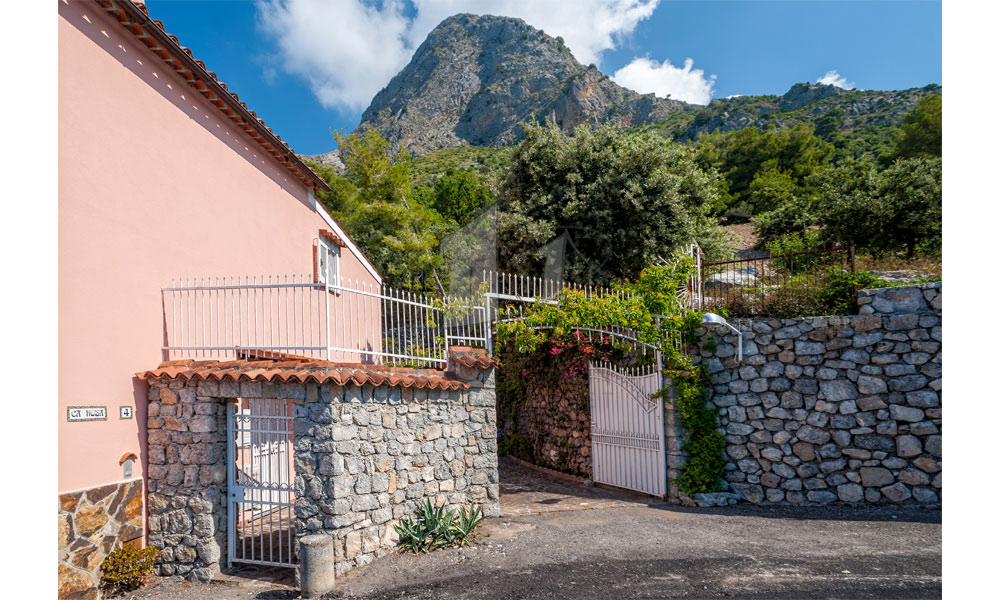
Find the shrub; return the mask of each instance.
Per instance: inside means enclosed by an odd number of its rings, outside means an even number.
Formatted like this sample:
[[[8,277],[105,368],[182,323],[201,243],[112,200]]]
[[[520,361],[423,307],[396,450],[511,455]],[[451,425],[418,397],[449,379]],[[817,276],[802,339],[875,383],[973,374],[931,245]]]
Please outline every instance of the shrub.
[[[473,531],[483,520],[482,508],[474,504],[469,509],[463,508],[457,512],[453,510],[445,511],[443,506],[434,508],[428,498],[414,518],[406,517],[394,528],[400,537],[399,545],[400,549],[427,553],[432,550],[442,549],[454,545],[464,545],[473,539]]]
[[[101,565],[102,572],[101,585],[102,589],[109,593],[123,592],[138,589],[152,573],[155,567],[155,562],[163,552],[154,546],[149,546],[139,549],[131,545],[123,545],[106,556]]]

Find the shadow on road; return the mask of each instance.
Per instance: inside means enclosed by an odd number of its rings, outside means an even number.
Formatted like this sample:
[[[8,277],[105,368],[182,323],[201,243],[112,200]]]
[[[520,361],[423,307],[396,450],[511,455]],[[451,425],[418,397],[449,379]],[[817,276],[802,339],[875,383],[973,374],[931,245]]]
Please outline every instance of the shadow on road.
[[[693,513],[705,515],[736,516],[744,516],[781,519],[839,521],[883,521],[888,522],[941,523],[942,514],[940,509],[913,508],[893,506],[875,507],[858,507],[834,505],[820,506],[794,506],[741,504],[725,507],[710,507],[702,508],[652,502],[646,505],[653,509],[682,513]]]

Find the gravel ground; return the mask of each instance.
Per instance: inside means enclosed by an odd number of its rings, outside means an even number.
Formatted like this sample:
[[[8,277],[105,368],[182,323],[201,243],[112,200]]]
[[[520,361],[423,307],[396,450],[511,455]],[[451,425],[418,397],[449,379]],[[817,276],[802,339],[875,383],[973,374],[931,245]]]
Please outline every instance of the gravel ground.
[[[487,520],[477,545],[423,555],[393,554],[338,578],[337,590],[327,597],[359,599],[546,598],[746,598],[804,599],[817,598],[935,598],[941,597],[941,528],[939,511],[890,509],[736,507],[705,509],[637,505],[632,507],[548,513]],[[288,584],[232,579],[202,587],[172,579],[162,580],[129,598],[197,599],[294,598],[298,595]]]

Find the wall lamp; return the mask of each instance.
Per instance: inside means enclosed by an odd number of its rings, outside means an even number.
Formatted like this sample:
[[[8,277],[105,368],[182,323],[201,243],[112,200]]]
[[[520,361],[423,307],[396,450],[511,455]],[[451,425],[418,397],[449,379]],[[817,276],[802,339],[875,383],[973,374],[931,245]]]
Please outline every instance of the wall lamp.
[[[742,332],[730,324],[722,317],[714,313],[704,313],[702,320],[702,324],[709,326],[725,326],[734,331],[738,336],[738,361],[742,363]]]

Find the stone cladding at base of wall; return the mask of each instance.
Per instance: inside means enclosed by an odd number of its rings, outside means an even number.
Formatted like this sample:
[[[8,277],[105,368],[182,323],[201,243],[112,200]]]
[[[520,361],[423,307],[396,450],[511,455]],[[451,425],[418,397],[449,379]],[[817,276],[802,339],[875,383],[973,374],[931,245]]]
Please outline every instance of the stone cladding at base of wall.
[[[58,597],[62,600],[95,599],[99,597],[100,567],[106,555],[126,543],[141,543],[143,508],[142,492],[143,484],[141,478],[59,495],[58,528],[58,548],[59,554],[58,577]]]
[[[710,400],[720,411],[719,423],[727,441],[726,487],[751,502],[762,504],[903,504],[940,506],[942,486],[942,368],[941,283],[860,291],[860,316],[733,321],[743,332],[744,360],[736,362],[736,336],[715,331],[715,351],[709,351],[704,342],[695,362],[705,363],[711,377]]]
[[[499,516],[499,490],[496,448],[496,416],[493,368],[462,375],[479,377],[467,391],[364,386],[325,386],[296,401],[305,407],[304,416],[295,420],[296,538],[318,533],[334,536],[337,575],[391,552],[399,539],[394,527],[403,517],[413,516],[428,498],[433,505],[457,509],[475,503],[482,506],[486,516]]]

